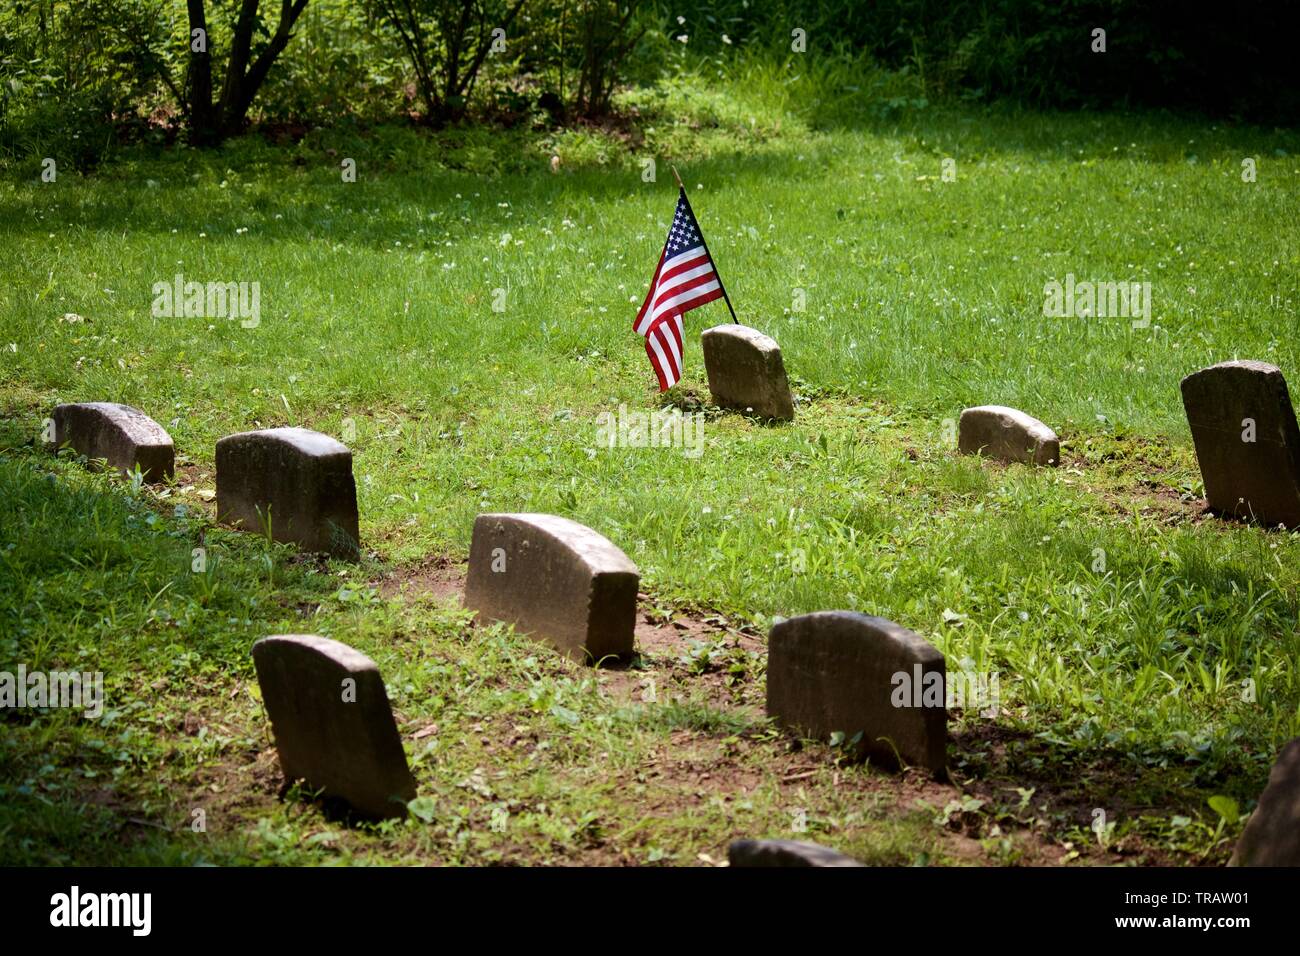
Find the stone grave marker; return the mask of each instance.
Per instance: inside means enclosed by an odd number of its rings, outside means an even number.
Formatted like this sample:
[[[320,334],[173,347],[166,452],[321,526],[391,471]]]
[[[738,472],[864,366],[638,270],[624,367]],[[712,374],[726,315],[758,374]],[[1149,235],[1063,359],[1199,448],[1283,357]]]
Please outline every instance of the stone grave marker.
[[[623,657],[632,654],[639,575],[637,568],[618,547],[590,528],[565,518],[546,514],[480,514],[474,523],[464,603],[487,620],[503,621],[546,642],[571,659],[593,663],[610,656]]]
[[[889,620],[849,611],[821,611],[787,619],[772,626],[769,639],[767,678],[767,713],[785,728],[825,741],[834,732],[844,733],[844,745],[854,757],[865,757],[895,768],[900,760],[942,774],[946,765],[946,667],[943,655],[919,635]]]
[[[1229,866],[1300,866],[1300,737],[1292,739],[1284,746],[1271,771],[1268,782],[1238,841]]]
[[[260,532],[268,514],[274,541],[297,543],[305,549],[355,559],[359,550],[359,523],[351,450],[330,436],[303,428],[279,428],[234,434],[218,440],[216,447],[216,489],[218,520],[239,524],[247,531]]]
[[[174,475],[174,447],[171,437],[160,425],[137,408],[122,404],[103,402],[59,404],[52,414],[54,426],[53,449],[68,443],[79,454],[93,460],[106,459],[109,466],[125,475],[138,467],[146,482],[155,483],[169,480]]]
[[[415,787],[378,668],[366,655],[336,640],[312,635],[274,635],[255,642],[252,651],[263,702],[270,719],[283,774],[287,783],[300,780],[313,789],[323,789],[324,797],[345,801],[358,815],[368,818],[403,817],[407,802],[415,797]]]
[[[708,382],[714,403],[721,407],[748,412],[762,418],[778,420],[792,420],[796,414],[779,346],[772,338],[754,329],[739,324],[727,324],[705,330],[701,337]]]
[[[961,414],[959,424],[959,451],[964,454],[976,454],[1007,461],[1043,466],[1058,466],[1060,457],[1059,440],[1055,432],[1041,421],[1019,410],[1003,406],[989,405],[965,409]]]
[[[829,848],[810,842],[787,840],[738,840],[731,843],[727,849],[730,867],[788,868],[793,867],[860,867],[864,864]]]
[[[1208,508],[1218,513],[1270,525],[1300,526],[1300,435],[1285,379],[1278,367],[1255,361],[1228,361],[1198,371],[1181,380],[1181,392],[1205,488]]]

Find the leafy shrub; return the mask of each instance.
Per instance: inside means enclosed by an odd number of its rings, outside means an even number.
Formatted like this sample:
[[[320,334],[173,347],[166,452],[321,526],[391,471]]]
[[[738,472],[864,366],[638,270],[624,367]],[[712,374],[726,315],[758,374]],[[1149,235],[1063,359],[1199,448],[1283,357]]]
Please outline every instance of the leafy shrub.
[[[377,30],[363,7],[354,0],[311,0],[295,30],[293,41],[268,77],[257,104],[257,117],[264,122],[312,125],[326,125],[348,119],[371,122],[389,119],[409,108],[410,98],[404,89],[409,70],[401,47],[385,30]]]
[[[157,65],[168,34],[160,0],[85,0],[75,3],[62,0],[36,0],[0,8],[0,153],[11,158],[30,155],[51,156],[81,168],[93,165],[104,150],[117,141],[120,126],[140,125],[159,96]]]
[[[415,77],[416,86],[425,106],[425,118],[438,125],[457,120],[464,116],[480,72],[488,58],[498,48],[522,7],[524,0],[365,0],[370,14],[399,40]]]

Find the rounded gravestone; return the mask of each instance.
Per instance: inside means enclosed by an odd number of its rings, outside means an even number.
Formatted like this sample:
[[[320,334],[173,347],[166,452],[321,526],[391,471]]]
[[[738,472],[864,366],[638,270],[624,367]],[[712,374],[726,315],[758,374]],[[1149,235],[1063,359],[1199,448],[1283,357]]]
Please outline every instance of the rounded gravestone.
[[[219,439],[216,446],[217,519],[258,533],[269,519],[273,540],[294,543],[308,550],[354,559],[359,551],[359,523],[351,450],[328,435],[307,429],[289,427],[239,433]]]
[[[774,625],[769,635],[767,675],[767,713],[785,728],[823,740],[837,732],[844,734],[845,750],[857,758],[868,757],[889,767],[904,762],[920,765],[940,775],[946,766],[946,667],[943,655],[919,635],[887,619],[846,611],[820,611],[784,620]]]
[[[721,407],[741,410],[765,419],[792,420],[795,414],[793,400],[779,347],[774,339],[754,329],[739,324],[727,324],[704,330],[701,339],[709,387],[714,403]]]
[[[174,474],[174,447],[171,437],[157,422],[135,407],[118,403],[90,402],[57,405],[52,416],[54,426],[53,445],[56,449],[66,444],[90,460],[105,459],[109,466],[125,475],[138,468],[146,482],[153,483],[169,480]]]
[[[407,802],[415,797],[415,787],[378,668],[366,655],[336,640],[313,635],[274,635],[255,642],[252,651],[263,702],[270,719],[285,783],[302,781],[328,798],[342,800],[361,816],[376,818],[404,816]]]
[[[1259,361],[1228,361],[1198,371],[1181,380],[1181,392],[1205,488],[1208,508],[1218,513],[1270,525],[1300,526],[1300,433],[1285,380],[1279,368]]]
[[[561,516],[526,514],[479,514],[474,525],[464,601],[467,607],[478,611],[484,618],[513,624],[519,631],[536,636],[575,661],[598,662],[607,657],[622,657],[632,654],[639,571],[621,550],[594,530]]]
[[[966,408],[961,414],[959,424],[959,451],[964,454],[981,455],[1011,462],[1052,466],[1059,464],[1060,452],[1058,435],[1041,421],[1017,409],[995,405]]]

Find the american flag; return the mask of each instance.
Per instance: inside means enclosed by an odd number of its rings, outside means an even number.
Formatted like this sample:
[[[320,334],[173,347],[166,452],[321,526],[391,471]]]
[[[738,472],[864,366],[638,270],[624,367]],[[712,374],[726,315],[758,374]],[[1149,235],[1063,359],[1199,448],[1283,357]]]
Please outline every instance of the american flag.
[[[683,358],[683,316],[685,312],[726,296],[683,188],[680,192],[674,218],[645,300],[634,322],[635,331],[646,338],[645,348],[659,381],[661,391],[666,391],[681,379]]]

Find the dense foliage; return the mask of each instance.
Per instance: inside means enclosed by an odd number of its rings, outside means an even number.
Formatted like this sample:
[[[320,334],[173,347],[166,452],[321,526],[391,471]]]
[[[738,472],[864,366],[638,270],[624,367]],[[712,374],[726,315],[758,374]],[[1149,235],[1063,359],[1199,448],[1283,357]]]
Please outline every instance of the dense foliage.
[[[57,153],[87,167],[115,143],[146,138],[215,144],[253,123],[270,130],[407,118],[437,126],[472,118],[508,125],[529,118],[542,122],[605,118],[614,110],[613,93],[622,84],[651,82],[685,55],[732,65],[759,57],[797,73],[811,61],[850,57],[907,76],[926,98],[1008,99],[1033,107],[1163,106],[1261,122],[1291,124],[1300,113],[1300,86],[1295,81],[1282,0],[1196,10],[1181,4],[1135,0],[984,0],[972,3],[888,0],[868,4],[828,0],[309,0],[12,0],[0,8],[0,155],[11,157]],[[195,50],[195,30],[202,28],[205,50]],[[1103,53],[1095,30],[1105,30]]]
[[[844,43],[892,68],[919,72],[930,95],[958,94],[976,97],[1007,97],[1038,107],[1164,106],[1292,125],[1300,114],[1300,91],[1292,55],[1291,5],[1283,0],[1250,0],[1244,3],[1208,5],[1162,0],[874,0],[868,3],[839,0],[717,0],[693,4],[684,0],[673,5],[687,20],[710,28],[695,32],[691,42],[719,47],[724,32],[732,42],[788,46],[793,28],[805,30],[808,50]],[[1094,29],[1106,30],[1105,53],[1094,50]]]

